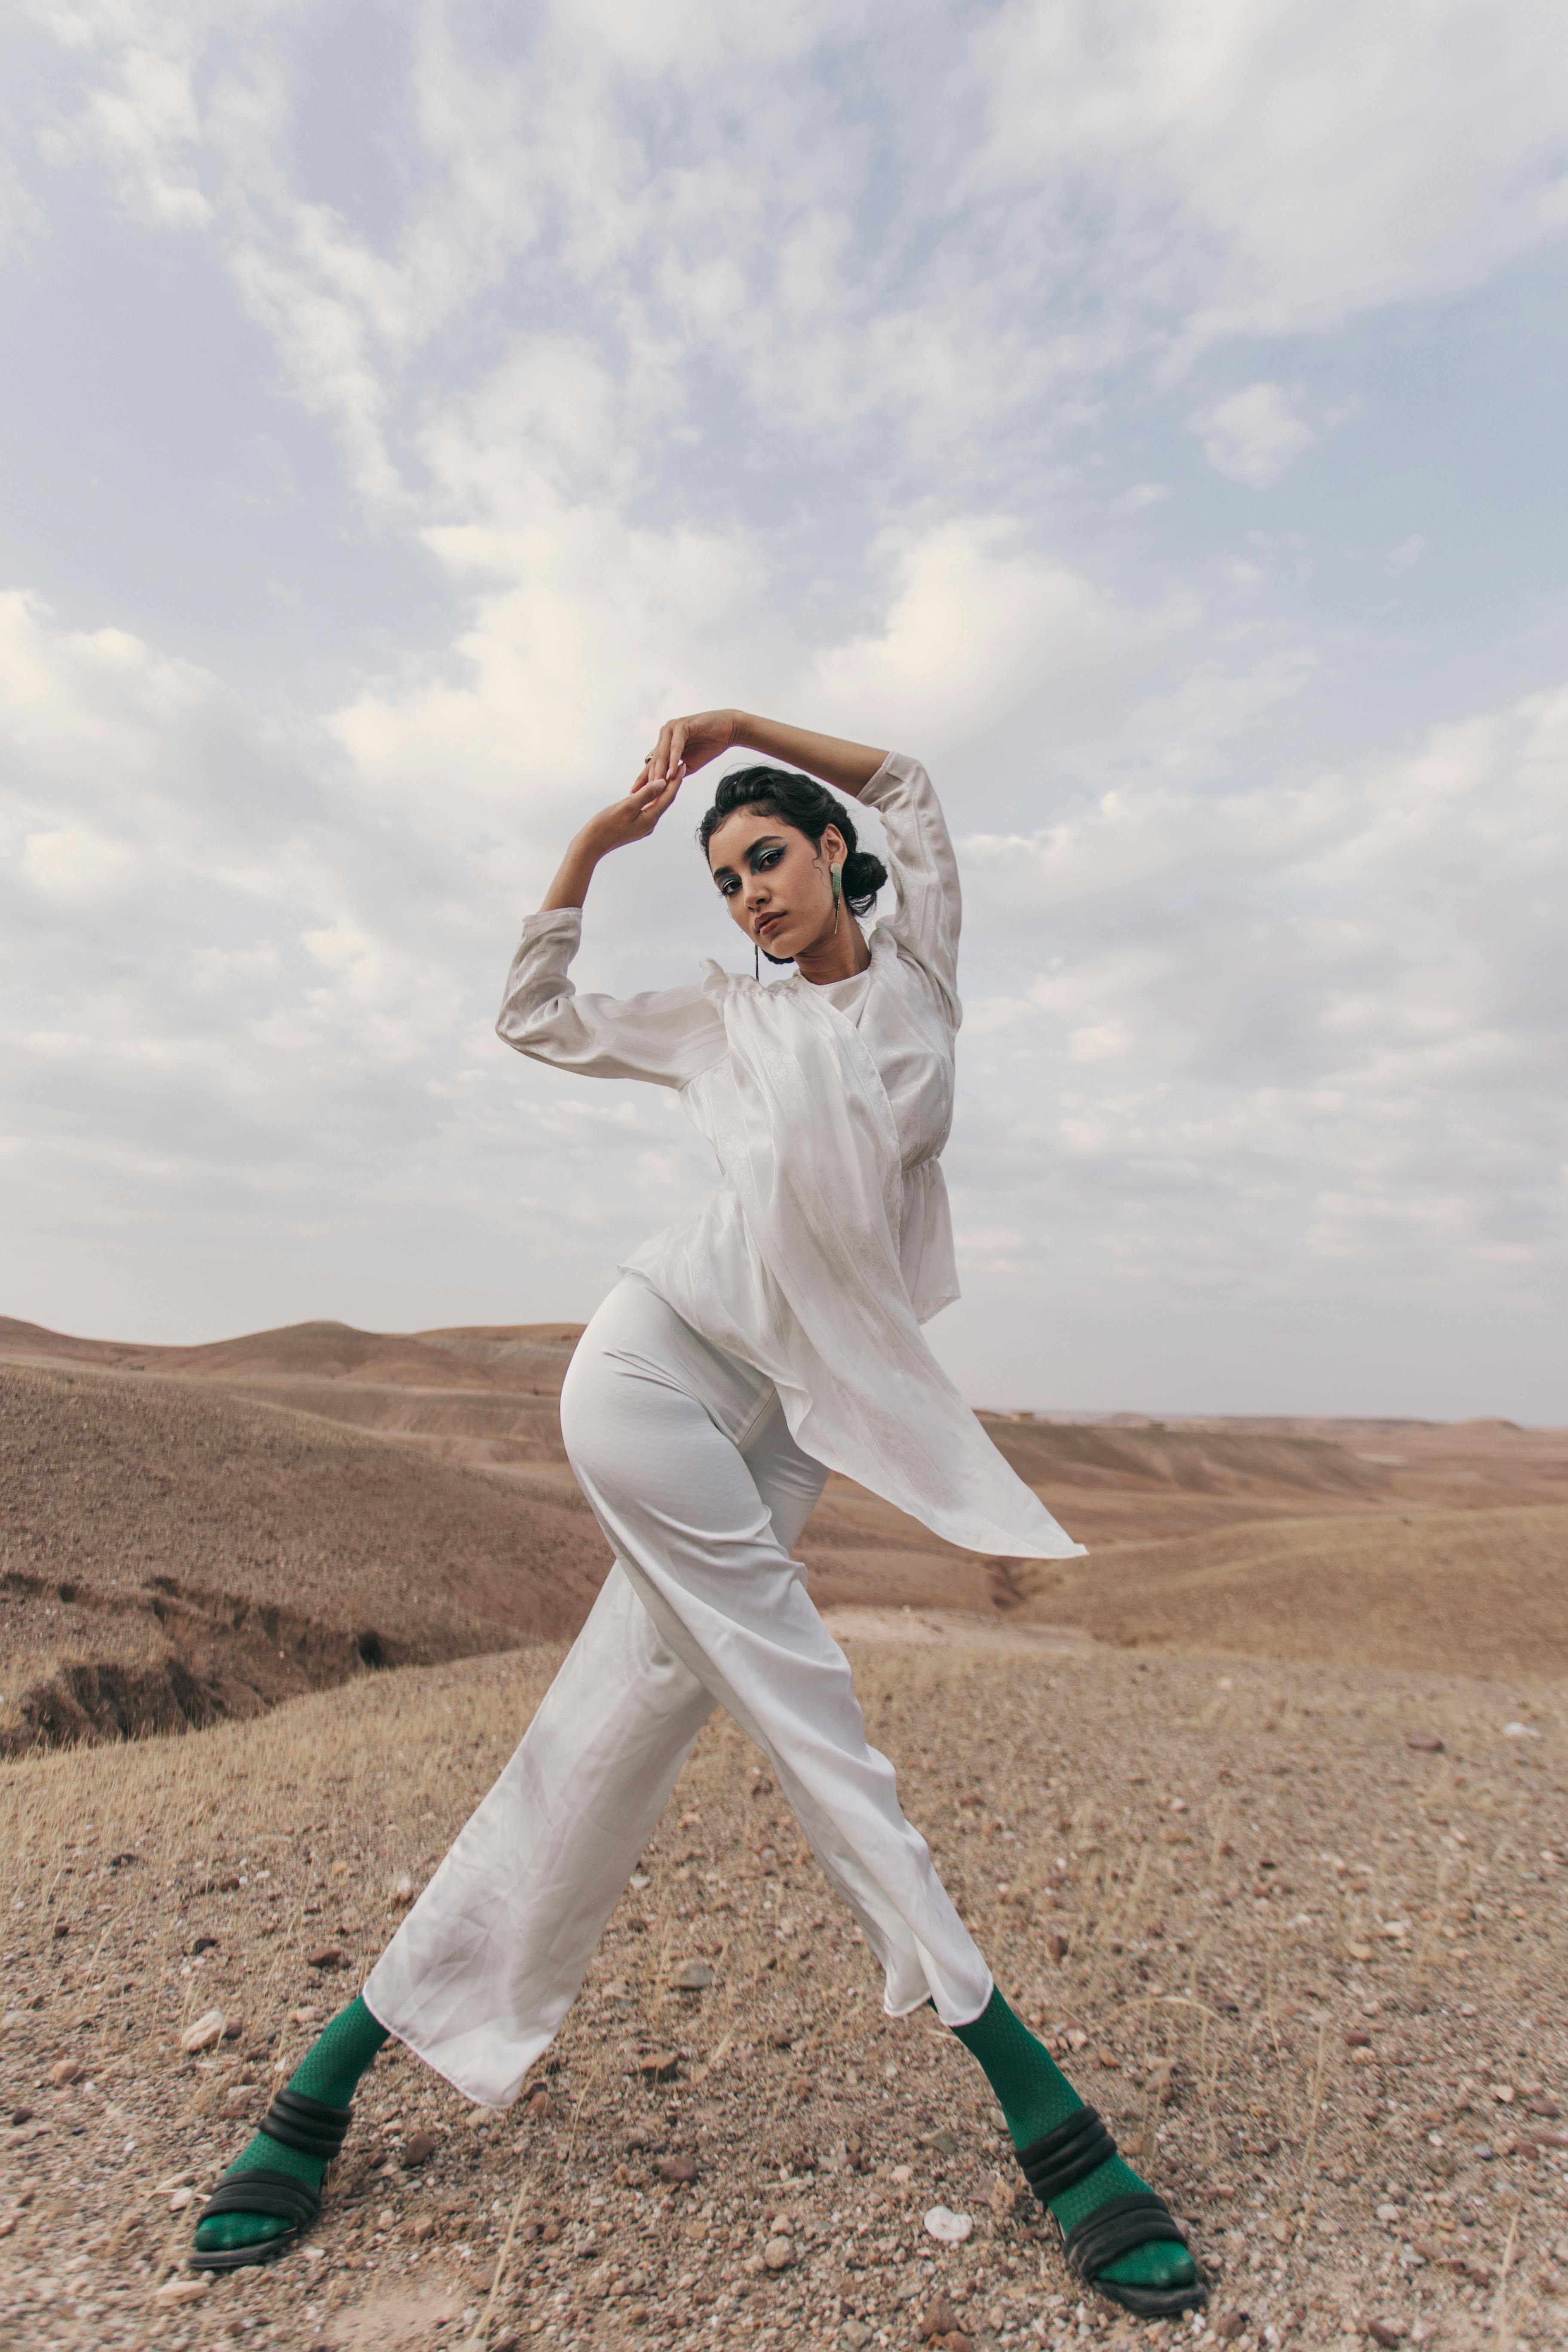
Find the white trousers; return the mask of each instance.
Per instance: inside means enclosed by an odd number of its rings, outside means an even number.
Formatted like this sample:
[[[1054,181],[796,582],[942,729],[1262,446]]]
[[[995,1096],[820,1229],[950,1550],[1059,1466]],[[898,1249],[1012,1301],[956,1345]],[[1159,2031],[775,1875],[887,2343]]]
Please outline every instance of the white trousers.
[[[885,1971],[887,2011],[901,2015],[931,1999],[946,2023],[969,2022],[987,2006],[993,1979],[937,1877],[926,1843],[901,1814],[891,1765],[868,1744],[847,1662],[814,1607],[792,1548],[821,1491],[826,1473],[795,1444],[771,1382],[704,1340],[641,1282],[625,1278],[591,1320],[562,1390],[562,1430],[572,1467],[615,1553],[615,1563],[584,1626],[513,1755],[370,1975],[363,1997],[378,2021],[473,2100],[509,2105],[570,2007],[605,1923],[654,1829],[698,1730],[718,1704],[765,1753],[810,1844]]]

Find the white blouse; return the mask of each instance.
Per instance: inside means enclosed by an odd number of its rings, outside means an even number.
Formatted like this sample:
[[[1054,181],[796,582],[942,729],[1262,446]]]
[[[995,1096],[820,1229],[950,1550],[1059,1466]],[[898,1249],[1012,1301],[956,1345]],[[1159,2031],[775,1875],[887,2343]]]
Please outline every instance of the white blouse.
[[[821,986],[794,975],[770,986],[705,960],[699,982],[620,1000],[575,993],[567,971],[581,939],[581,909],[530,916],[509,975],[497,1033],[521,1053],[581,1074],[641,1079],[679,1088],[685,1112],[715,1149],[724,1181],[712,1198],[636,1251],[621,1270],[646,1282],[696,1330],[773,1381],[795,1441],[816,1460],[867,1486],[963,1549],[1010,1556],[1060,1558],[1081,1552],[1000,1455],[929,1349],[919,1326],[958,1295],[947,1194],[939,1160],[952,1117],[960,888],[951,839],[925,769],[890,754],[859,796],[883,817],[894,903],[871,931],[867,972]]]

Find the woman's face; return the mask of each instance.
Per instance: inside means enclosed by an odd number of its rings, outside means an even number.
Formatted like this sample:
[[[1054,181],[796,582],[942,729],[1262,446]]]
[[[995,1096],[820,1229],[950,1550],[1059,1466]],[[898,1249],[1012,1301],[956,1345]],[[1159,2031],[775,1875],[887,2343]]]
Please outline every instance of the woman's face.
[[[768,954],[780,960],[798,958],[832,931],[835,913],[829,867],[845,856],[847,847],[837,827],[828,824],[819,845],[775,814],[745,806],[730,814],[715,830],[707,846],[710,870],[736,923]]]

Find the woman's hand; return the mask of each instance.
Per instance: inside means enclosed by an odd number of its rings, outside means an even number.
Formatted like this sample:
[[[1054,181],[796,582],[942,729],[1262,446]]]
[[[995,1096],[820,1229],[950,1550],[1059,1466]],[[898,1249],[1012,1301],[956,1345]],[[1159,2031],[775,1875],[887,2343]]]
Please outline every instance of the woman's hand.
[[[598,857],[630,843],[647,838],[676,798],[684,776],[684,770],[677,764],[663,780],[657,782],[643,772],[626,797],[610,804],[587,822],[577,838]]]
[[[648,776],[646,768],[628,795],[605,808],[588,821],[573,842],[539,911],[581,907],[599,859],[622,846],[647,837],[677,796],[686,771],[678,764],[658,782]]]
[[[695,772],[738,741],[742,714],[734,709],[720,709],[667,720],[660,730],[656,745],[647,756],[642,774],[650,782],[664,780],[679,769],[687,773]]]
[[[682,762],[685,773],[694,772],[731,747],[739,746],[800,768],[838,789],[858,796],[877,772],[887,755],[882,750],[731,709],[711,711],[666,721],[642,773],[650,782],[668,777]]]

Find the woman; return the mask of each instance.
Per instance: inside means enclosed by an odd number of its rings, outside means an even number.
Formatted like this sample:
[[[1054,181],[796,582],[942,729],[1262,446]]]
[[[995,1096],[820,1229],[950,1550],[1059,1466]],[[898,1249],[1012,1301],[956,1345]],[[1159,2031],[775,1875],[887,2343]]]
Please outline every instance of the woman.
[[[526,921],[497,1026],[515,1049],[572,1071],[669,1085],[717,1153],[725,1182],[712,1199],[634,1255],[576,1349],[560,1403],[567,1455],[616,1557],[586,1625],[516,1751],[352,2004],[328,2028],[203,2212],[193,2260],[213,2269],[267,2259],[293,2242],[319,2209],[321,2176],[346,2134],[354,2084],[390,2031],[472,2099],[508,2105],[556,2031],[703,1719],[721,1705],[767,1755],[811,1844],[883,1967],[890,2015],[930,2003],[977,2057],[999,2099],[1026,2175],[1059,2225],[1073,2272],[1127,2309],[1152,2317],[1200,2306],[1204,2288],[1173,2221],[1001,1995],[899,1805],[891,1767],[868,1745],[847,1662],[814,1609],[792,1550],[831,1468],[856,1479],[960,1546],[991,1554],[1050,1558],[1081,1552],[1005,1464],[927,1349],[919,1324],[958,1294],[940,1158],[952,1112],[959,887],[952,851],[929,779],[913,761],[731,710],[667,722],[630,794],[594,817],[573,843],[539,913]],[[622,1001],[576,996],[568,975],[589,883],[602,856],[651,835],[689,774],[736,745],[776,761],[724,776],[699,832],[711,877],[754,950],[752,974],[706,964],[699,983]],[[828,785],[879,811],[888,844],[894,903],[868,940],[859,923],[889,877]],[[762,958],[794,974],[763,987]]]

